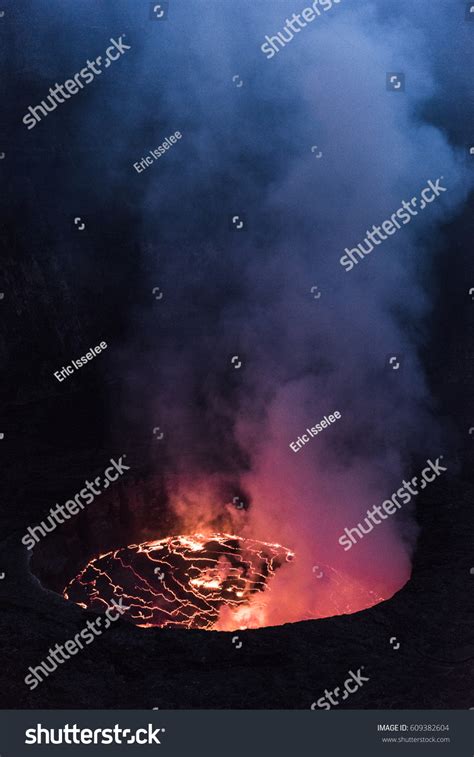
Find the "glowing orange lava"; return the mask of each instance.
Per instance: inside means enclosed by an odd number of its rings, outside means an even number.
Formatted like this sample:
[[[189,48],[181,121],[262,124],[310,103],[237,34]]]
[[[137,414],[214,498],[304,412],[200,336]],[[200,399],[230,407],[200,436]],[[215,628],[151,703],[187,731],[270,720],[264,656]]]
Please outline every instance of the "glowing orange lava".
[[[99,556],[91,560],[64,590],[63,595],[82,607],[99,611],[107,609],[114,599],[123,598],[122,604],[129,608],[122,616],[139,626],[179,627],[205,629],[257,627],[264,624],[264,605],[254,601],[257,594],[267,591],[269,581],[279,567],[293,559],[294,554],[284,547],[224,533],[215,533],[210,535],[199,534],[176,536],[126,547]],[[221,611],[227,619],[220,623]]]

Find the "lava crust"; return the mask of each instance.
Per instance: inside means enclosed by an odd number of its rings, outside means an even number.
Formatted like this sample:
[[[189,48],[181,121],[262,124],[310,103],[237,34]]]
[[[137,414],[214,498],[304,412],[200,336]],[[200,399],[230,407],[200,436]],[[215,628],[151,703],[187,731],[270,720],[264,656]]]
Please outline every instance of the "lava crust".
[[[90,561],[83,569],[64,589],[63,596],[84,608],[103,611],[112,605],[112,600],[122,598],[122,604],[128,608],[122,616],[139,626],[182,627],[210,630],[216,627],[222,608],[236,612],[248,606],[257,593],[266,591],[270,579],[281,565],[292,560],[294,556],[291,551],[277,544],[271,544],[233,535],[217,533],[210,535],[197,534],[176,536],[129,546],[98,556]]]

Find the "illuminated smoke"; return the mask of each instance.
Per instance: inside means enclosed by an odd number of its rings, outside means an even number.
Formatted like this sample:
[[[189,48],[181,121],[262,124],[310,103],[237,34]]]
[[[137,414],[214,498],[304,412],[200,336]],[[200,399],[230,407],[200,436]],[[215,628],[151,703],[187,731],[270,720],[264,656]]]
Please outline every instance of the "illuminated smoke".
[[[269,591],[257,592],[239,611],[253,607],[256,596],[265,596],[265,622],[277,623],[361,609],[393,594],[408,579],[417,528],[408,507],[346,554],[336,542],[345,525],[357,522],[409,472],[414,456],[440,449],[440,435],[419,356],[432,303],[430,288],[440,226],[461,209],[469,186],[462,153],[452,136],[452,125],[469,121],[470,70],[451,55],[451,39],[470,44],[469,27],[450,3],[417,4],[410,0],[343,2],[268,62],[259,49],[264,37],[283,27],[288,5],[267,0],[204,4],[190,0],[173,6],[173,20],[158,46],[153,22],[144,32],[134,8],[98,8],[97,39],[89,29],[87,45],[102,50],[104,27],[126,28],[134,47],[104,96],[100,88],[89,88],[88,107],[72,112],[71,149],[93,145],[98,124],[120,124],[100,158],[100,181],[81,182],[106,217],[115,198],[127,197],[137,219],[126,228],[139,247],[144,292],[158,284],[167,288],[163,307],[133,311],[128,342],[117,366],[131,391],[121,410],[145,429],[158,424],[168,431],[156,457],[156,471],[174,515],[173,528],[181,533],[235,531],[245,537],[287,544],[298,556],[291,569],[278,571]],[[443,176],[450,191],[436,204],[347,275],[338,263],[343,250],[432,179]],[[177,128],[184,134],[178,148],[144,174],[132,177],[131,163]],[[294,455],[287,444],[336,407],[342,414],[341,424]],[[60,35],[49,43],[70,68],[83,55],[84,39],[78,35]],[[229,518],[225,488],[247,492],[248,507]],[[387,71],[405,72],[408,84],[403,95],[385,91]],[[389,375],[383,362],[392,349],[403,356],[403,370]],[[228,231],[228,216],[247,213],[248,226],[242,234]],[[63,3],[53,0],[42,11],[55,19]],[[234,372],[228,361],[233,353],[243,356],[243,369]],[[321,580],[311,571],[314,564],[330,566]],[[75,3],[70,10],[83,25],[85,11]],[[236,72],[245,84],[239,90],[231,82]],[[323,295],[316,301],[309,292],[315,284]],[[310,150],[315,143],[323,154],[319,161]],[[229,609],[222,605],[219,624]],[[144,517],[136,531],[148,527]]]

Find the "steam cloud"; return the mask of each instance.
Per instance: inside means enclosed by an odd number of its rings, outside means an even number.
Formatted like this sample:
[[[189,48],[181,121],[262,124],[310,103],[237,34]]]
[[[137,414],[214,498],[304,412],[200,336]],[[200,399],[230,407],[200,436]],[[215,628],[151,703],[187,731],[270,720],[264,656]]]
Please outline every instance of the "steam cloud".
[[[190,1],[170,5],[167,22],[136,22],[136,7],[103,11],[107,29],[126,30],[132,51],[114,72],[114,89],[75,113],[84,139],[94,133],[97,108],[104,108],[109,122],[118,119],[101,162],[113,190],[131,194],[138,220],[134,233],[141,245],[145,289],[159,284],[165,294],[163,310],[139,314],[127,357],[131,395],[167,429],[165,477],[171,503],[179,517],[176,529],[224,528],[252,538],[278,542],[295,551],[296,561],[274,578],[281,591],[269,592],[269,617],[275,622],[327,614],[332,583],[315,579],[312,565],[327,565],[369,591],[387,598],[407,580],[416,532],[412,515],[405,508],[347,555],[336,542],[344,527],[361,521],[368,508],[383,501],[410,470],[414,457],[441,453],[442,436],[433,417],[418,350],[425,337],[430,306],[430,270],[440,244],[439,227],[460,209],[468,191],[463,150],[445,124],[463,115],[462,97],[468,90],[468,73],[444,62],[443,44],[464,21],[456,3],[343,1],[269,61],[260,53],[261,42],[305,3],[244,0],[227,3]],[[428,182],[442,176],[449,191],[347,275],[338,262],[343,252]],[[138,177],[131,165],[178,128],[184,136],[177,146]],[[287,445],[335,408],[343,419],[294,454]],[[386,92],[385,75],[392,71],[406,74],[405,93]],[[246,231],[230,232],[227,220],[234,214],[246,215]],[[385,365],[388,354],[402,355],[402,370],[393,374]],[[239,510],[229,505],[236,492],[249,501],[249,509]],[[153,381],[139,358],[145,350],[154,366]],[[229,358],[239,354],[244,367],[234,371]],[[309,292],[315,284],[323,296],[316,301]],[[231,77],[238,73],[244,85],[236,89]],[[320,160],[310,150],[315,144],[323,154]],[[281,604],[291,596],[291,612]]]

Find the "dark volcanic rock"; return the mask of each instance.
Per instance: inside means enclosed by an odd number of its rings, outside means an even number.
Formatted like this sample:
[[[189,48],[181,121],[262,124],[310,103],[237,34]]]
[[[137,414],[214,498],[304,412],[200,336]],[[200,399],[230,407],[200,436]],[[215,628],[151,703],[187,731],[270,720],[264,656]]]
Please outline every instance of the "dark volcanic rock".
[[[392,598],[362,613],[236,633],[243,646],[236,648],[231,633],[137,628],[120,619],[100,637],[61,666],[32,692],[24,682],[28,667],[38,665],[53,645],[74,637],[93,616],[45,588],[29,573],[26,555],[18,533],[4,544],[1,563],[7,577],[0,583],[1,601],[0,642],[6,659],[1,672],[0,706],[7,708],[309,708],[325,691],[343,683],[349,670],[361,669],[369,681],[339,706],[353,708],[468,708],[474,705],[472,691],[473,656],[472,551],[472,491],[462,479],[451,480],[448,473],[444,482],[440,481],[418,504],[422,529],[410,582]]]

